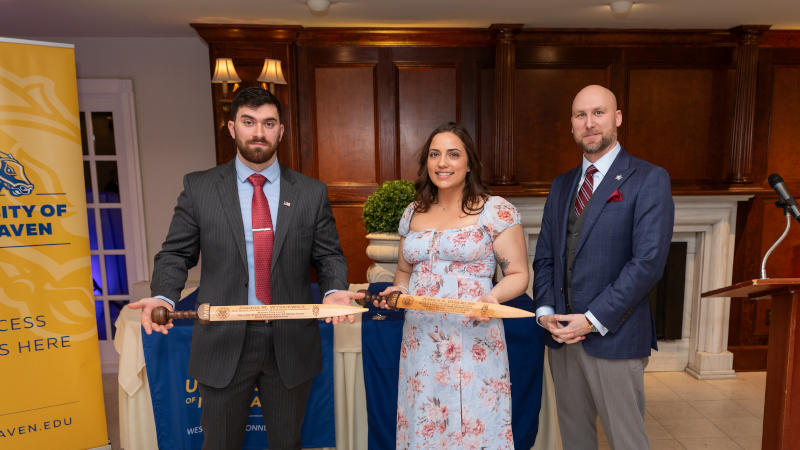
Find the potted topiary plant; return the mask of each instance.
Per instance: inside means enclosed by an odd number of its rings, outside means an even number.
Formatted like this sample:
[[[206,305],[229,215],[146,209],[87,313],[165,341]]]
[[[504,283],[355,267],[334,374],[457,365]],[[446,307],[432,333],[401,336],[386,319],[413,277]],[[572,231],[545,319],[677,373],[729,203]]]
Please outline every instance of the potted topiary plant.
[[[369,282],[392,282],[397,266],[400,237],[398,233],[399,221],[406,207],[414,201],[416,192],[412,181],[398,180],[384,182],[373,195],[369,196],[364,205],[362,217],[370,244],[367,248],[367,256],[375,262],[367,271],[367,278]]]

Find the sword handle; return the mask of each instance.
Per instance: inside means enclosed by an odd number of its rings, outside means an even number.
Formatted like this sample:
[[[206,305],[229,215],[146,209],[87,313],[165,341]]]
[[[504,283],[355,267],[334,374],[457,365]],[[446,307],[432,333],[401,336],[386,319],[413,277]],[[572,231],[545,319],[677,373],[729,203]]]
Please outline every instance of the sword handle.
[[[202,323],[206,324],[210,321],[200,319],[196,310],[170,311],[165,307],[160,306],[153,309],[151,313],[151,321],[159,325],[165,325],[172,319],[197,319]]]
[[[387,296],[372,295],[368,290],[360,290],[357,292],[365,294],[364,298],[355,300],[360,306],[364,306],[374,301],[380,302],[385,300],[390,309],[394,310],[398,310],[397,301],[401,293],[397,291],[392,292]]]

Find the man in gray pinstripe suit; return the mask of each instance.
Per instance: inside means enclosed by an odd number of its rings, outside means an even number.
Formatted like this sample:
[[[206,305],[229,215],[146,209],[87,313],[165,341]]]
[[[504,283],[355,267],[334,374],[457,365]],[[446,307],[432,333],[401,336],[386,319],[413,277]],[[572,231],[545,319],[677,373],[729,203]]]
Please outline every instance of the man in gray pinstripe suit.
[[[265,89],[250,87],[238,93],[232,104],[229,129],[237,144],[237,156],[233,161],[206,171],[186,175],[166,240],[156,257],[151,286],[152,297],[128,306],[142,309],[142,324],[149,335],[152,330],[166,334],[173,325],[160,326],[150,322],[150,313],[155,306],[172,307],[184,286],[188,270],[197,264],[201,251],[203,256],[198,304],[225,305],[311,303],[310,266],[315,266],[320,290],[326,294],[323,303],[350,304],[350,299],[364,296],[348,292],[346,261],[342,253],[325,184],[284,167],[277,162],[277,148],[283,134],[279,101]],[[300,431],[313,377],[322,371],[320,335],[316,319],[277,321],[273,323],[233,321],[194,326],[189,375],[198,381],[203,402],[202,425],[205,436],[203,450],[227,450],[241,448],[254,384],[258,387],[270,450],[295,450],[301,448]],[[257,238],[254,247],[253,228],[254,215],[266,219],[268,213],[274,231],[269,282],[270,298],[264,300],[261,289],[256,296],[256,283],[262,286],[267,277],[256,278],[259,268],[264,252]],[[267,200],[268,210],[258,212],[255,191]],[[252,178],[264,176],[263,189]],[[336,317],[332,323],[344,322],[345,317]]]

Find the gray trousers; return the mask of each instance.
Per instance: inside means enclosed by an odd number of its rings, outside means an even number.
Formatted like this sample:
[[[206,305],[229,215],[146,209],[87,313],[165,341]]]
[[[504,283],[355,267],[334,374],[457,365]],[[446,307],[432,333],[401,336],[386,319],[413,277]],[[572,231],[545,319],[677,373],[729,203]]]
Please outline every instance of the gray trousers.
[[[312,379],[292,389],[286,388],[279,374],[276,362],[272,333],[272,326],[261,322],[247,323],[245,342],[234,377],[229,385],[223,388],[215,388],[198,383],[203,404],[201,423],[205,437],[202,450],[228,450],[241,449],[247,423],[250,413],[254,384],[257,388],[270,450],[301,450],[301,431],[307,400],[311,389]]]
[[[644,421],[646,411],[643,375],[649,358],[623,359],[609,359],[593,357],[585,352],[581,341],[558,349],[548,348],[550,366],[553,377],[560,431],[564,450],[598,450],[596,422],[598,414],[612,450],[649,450],[650,446]]]

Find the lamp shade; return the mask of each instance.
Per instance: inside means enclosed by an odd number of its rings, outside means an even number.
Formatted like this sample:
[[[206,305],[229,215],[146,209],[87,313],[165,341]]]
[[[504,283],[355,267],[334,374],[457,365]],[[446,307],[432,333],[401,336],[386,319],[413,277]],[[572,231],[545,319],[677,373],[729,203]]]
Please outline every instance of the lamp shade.
[[[281,61],[272,59],[265,59],[265,62],[262,71],[257,80],[258,81],[264,83],[287,84],[287,83],[282,73]]]
[[[215,71],[212,79],[212,83],[218,83],[229,82],[238,83],[242,81],[237,74],[233,64],[231,58],[217,58]]]

